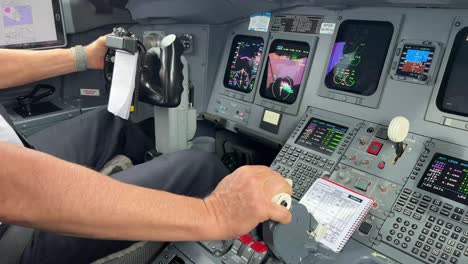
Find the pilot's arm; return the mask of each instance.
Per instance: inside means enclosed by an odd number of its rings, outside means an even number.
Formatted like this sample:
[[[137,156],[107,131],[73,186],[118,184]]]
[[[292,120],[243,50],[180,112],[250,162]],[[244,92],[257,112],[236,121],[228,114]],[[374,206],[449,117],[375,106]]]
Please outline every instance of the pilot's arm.
[[[214,240],[231,238],[247,233],[260,223],[270,219],[285,223],[290,221],[291,215],[287,209],[271,202],[273,196],[279,193],[291,193],[291,187],[279,174],[264,166],[254,166],[242,167],[224,179],[211,195],[203,199],[186,197],[165,192],[143,188],[123,183],[79,165],[67,162],[43,153],[0,141],[0,221],[20,225],[72,235],[99,238],[137,240],[185,241],[190,240]]]
[[[71,49],[57,49],[37,51],[29,50],[20,50],[0,49],[0,64],[3,66],[0,70],[0,89],[22,85],[44,79],[71,73],[76,71],[73,56]],[[104,65],[104,57],[107,51],[105,44],[105,37],[101,37],[89,45],[85,47],[85,56],[88,69],[102,69]]]
[[[22,225],[71,235],[101,238],[135,240],[208,240],[230,238],[249,232],[259,223],[271,219],[284,223],[289,223],[291,216],[288,210],[271,202],[273,196],[281,192],[291,193],[291,187],[280,175],[266,167],[254,166],[241,168],[224,179],[212,194],[205,198],[191,198],[160,191],[147,189],[123,183],[81,166],[67,162],[43,153],[0,141],[0,222]],[[0,50],[0,64],[5,66],[0,71],[0,88],[10,87],[75,71],[71,50],[57,49],[46,51],[22,51]],[[103,67],[103,57],[106,51],[103,37],[86,47],[87,68],[99,69]]]

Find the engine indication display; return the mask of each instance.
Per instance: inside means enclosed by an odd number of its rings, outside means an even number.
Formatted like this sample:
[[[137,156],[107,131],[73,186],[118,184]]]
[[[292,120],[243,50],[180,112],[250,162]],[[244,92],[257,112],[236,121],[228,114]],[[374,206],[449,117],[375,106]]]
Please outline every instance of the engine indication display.
[[[431,192],[460,203],[468,205],[468,161],[463,160],[443,154],[436,153],[418,184],[418,188]]]
[[[268,57],[266,69],[264,73],[260,90],[260,95],[265,98],[288,104],[293,104],[296,100],[302,83],[310,52],[310,47],[308,43],[288,40],[274,40],[271,46]]]
[[[345,135],[348,130],[348,127],[343,126],[326,121],[315,118],[311,118],[309,122],[305,128],[302,132],[300,137],[296,140],[296,144],[300,145],[327,155],[332,155],[338,147]]]
[[[404,76],[416,79],[422,79],[427,78],[426,74],[428,73],[432,64],[435,48],[431,46],[409,45],[404,45],[400,58],[396,74],[400,76]]]
[[[255,82],[257,78],[258,71],[264,47],[264,39],[259,37],[239,35],[234,38],[231,48],[227,66],[224,78],[224,86],[228,88],[246,93],[250,93],[254,88]]]
[[[445,72],[437,98],[437,107],[444,112],[468,117],[468,106],[467,102],[468,98],[468,89],[466,89],[466,80],[468,65],[468,27],[465,27],[457,33]]]
[[[329,62],[325,79],[325,85],[330,89],[338,90],[368,96],[374,94],[377,89],[389,46],[393,35],[393,26],[390,22],[376,21],[347,20],[340,25]]]

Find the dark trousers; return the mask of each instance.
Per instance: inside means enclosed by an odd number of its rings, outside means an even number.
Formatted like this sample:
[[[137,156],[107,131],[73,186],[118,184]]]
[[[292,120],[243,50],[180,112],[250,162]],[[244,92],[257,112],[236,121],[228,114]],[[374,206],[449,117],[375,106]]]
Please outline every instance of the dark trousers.
[[[125,154],[136,162],[143,157],[143,152],[148,143],[143,133],[133,125],[108,113],[105,108],[87,113],[81,116],[61,123],[38,133],[28,138],[37,150],[51,154],[57,157],[95,169],[100,169],[110,159],[118,154]],[[210,193],[218,183],[228,172],[222,163],[213,155],[203,152],[190,150],[164,155],[149,162],[138,165],[130,169],[110,176],[120,181],[144,187],[195,197],[203,197]],[[88,263],[129,246],[134,242],[126,241],[114,241],[78,238],[70,237],[42,231],[35,231],[32,240],[23,253],[22,263],[38,263],[42,264],[63,263]]]

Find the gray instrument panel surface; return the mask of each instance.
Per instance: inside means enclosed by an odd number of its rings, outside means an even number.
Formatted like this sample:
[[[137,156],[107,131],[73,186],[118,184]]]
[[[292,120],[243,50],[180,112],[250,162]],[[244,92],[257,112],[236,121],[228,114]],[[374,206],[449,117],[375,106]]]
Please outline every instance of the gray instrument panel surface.
[[[252,135],[280,143],[285,142],[296,125],[308,105],[342,114],[358,117],[371,122],[382,124],[388,124],[393,117],[401,115],[405,116],[411,121],[411,132],[432,138],[436,138],[467,146],[468,144],[462,139],[466,132],[453,128],[440,125],[445,121],[441,115],[435,120],[424,118],[428,106],[437,110],[433,102],[429,101],[432,91],[432,86],[400,81],[389,78],[389,68],[381,74],[386,79],[383,83],[383,92],[378,109],[374,109],[317,96],[322,85],[330,54],[338,28],[336,24],[334,34],[320,34],[306,86],[297,116],[287,115],[283,116],[282,123],[277,134],[267,132],[258,127],[265,107],[252,104],[251,122],[241,125],[230,122],[231,118],[222,117],[227,120],[225,128],[232,130],[238,129]],[[450,29],[459,30],[462,26],[454,26],[455,21],[459,21],[463,24],[463,15],[466,10],[401,8],[380,8],[362,7],[351,10],[339,11],[328,10],[317,7],[305,7],[289,9],[286,14],[294,14],[323,17],[323,23],[339,23],[338,17],[342,16],[342,18],[351,13],[351,17],[359,17],[363,19],[377,19],[390,16],[389,14],[395,14],[402,15],[397,41],[404,40],[428,40],[440,43],[446,48],[441,56],[442,65],[438,71],[435,87],[435,97],[444,71],[447,58],[452,48],[448,35],[454,35]],[[213,105],[221,94],[219,82],[214,85],[208,112],[214,114]],[[232,26],[232,30],[241,34],[245,33],[262,34],[248,30],[248,22],[242,22]],[[221,60],[217,62],[219,70],[216,75],[219,80],[224,74],[225,64]],[[458,124],[457,120],[464,120],[458,116],[451,115],[454,125],[463,128],[467,122]],[[388,52],[392,60],[396,49],[396,41]],[[386,65],[390,67],[390,59]],[[231,42],[225,44],[230,46]]]

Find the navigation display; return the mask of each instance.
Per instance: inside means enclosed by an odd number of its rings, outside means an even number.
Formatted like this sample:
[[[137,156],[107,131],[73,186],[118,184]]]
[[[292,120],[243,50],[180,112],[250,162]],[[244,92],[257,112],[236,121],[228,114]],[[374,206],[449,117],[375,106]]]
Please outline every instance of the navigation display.
[[[296,144],[300,145],[319,152],[328,155],[332,155],[343,139],[345,135],[349,128],[344,126],[339,125],[329,122],[314,118],[311,118],[308,124],[302,132],[301,136],[297,139]]]
[[[455,37],[454,43],[440,88],[440,89],[437,99],[437,107],[444,112],[451,113],[468,117],[468,90],[466,85],[467,81],[468,65],[468,27],[461,30]]]
[[[34,0],[0,0],[0,48],[22,48],[26,49],[43,48],[62,47],[66,45],[66,38],[62,19],[61,0],[44,0],[40,1]]]
[[[274,40],[271,45],[265,70],[260,90],[260,95],[265,98],[288,104],[293,104],[296,100],[303,80],[305,69],[307,65],[310,49],[309,43],[295,41],[283,40]]]
[[[428,73],[430,69],[435,51],[434,47],[414,45],[404,45],[401,55],[399,63],[396,74],[401,76],[405,76],[417,79],[420,75]]]
[[[327,69],[325,80],[325,84],[328,88],[366,96],[374,94],[377,89],[382,71],[394,30],[393,26],[390,22],[374,21],[348,20],[342,23],[338,31],[337,35]]]
[[[442,154],[436,153],[421,179],[418,185],[419,188],[463,204],[468,206],[468,161],[463,160]]]
[[[260,37],[238,35],[234,39],[231,48],[227,66],[224,78],[224,87],[247,93],[250,93],[254,88],[255,82],[257,78],[258,71],[264,47],[264,39]]]

